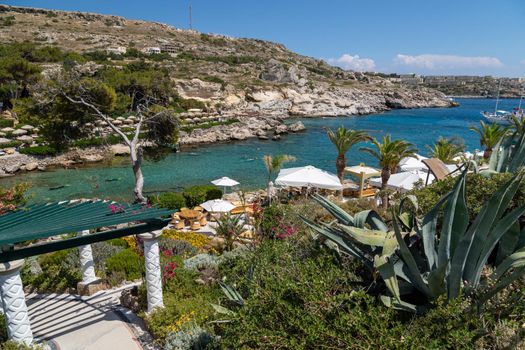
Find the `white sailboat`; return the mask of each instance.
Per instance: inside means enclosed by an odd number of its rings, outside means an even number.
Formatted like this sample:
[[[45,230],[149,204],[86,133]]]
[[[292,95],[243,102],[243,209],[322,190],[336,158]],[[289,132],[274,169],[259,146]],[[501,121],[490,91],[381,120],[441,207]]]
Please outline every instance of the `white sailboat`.
[[[513,117],[521,119],[525,117],[524,115],[524,111],[521,107],[522,102],[523,98],[523,94],[520,99],[519,106],[513,109],[512,112],[504,110],[498,110],[498,107],[500,98],[501,80],[498,87],[496,103],[494,112],[492,113],[485,111],[481,113],[485,118],[491,122],[502,124],[511,124]]]
[[[493,113],[486,111],[481,112],[482,115],[491,122],[493,122],[503,124],[509,124],[511,119],[510,116],[511,113],[507,111],[503,110],[498,110],[500,95],[501,83],[501,79],[498,86],[498,87],[496,103],[495,108]]]

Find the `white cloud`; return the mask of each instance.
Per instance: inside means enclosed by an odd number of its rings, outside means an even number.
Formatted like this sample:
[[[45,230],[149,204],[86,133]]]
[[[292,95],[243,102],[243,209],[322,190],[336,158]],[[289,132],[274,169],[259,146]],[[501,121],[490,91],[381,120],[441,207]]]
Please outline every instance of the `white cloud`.
[[[347,70],[362,71],[373,71],[375,68],[375,63],[373,59],[367,58],[361,58],[357,55],[344,54],[338,58],[333,58],[326,60],[331,64],[340,67]]]
[[[446,55],[426,54],[414,56],[399,54],[395,57],[394,62],[399,65],[431,70],[450,69],[460,69],[483,68],[496,68],[503,67],[503,63],[496,57],[482,56],[468,56]]]

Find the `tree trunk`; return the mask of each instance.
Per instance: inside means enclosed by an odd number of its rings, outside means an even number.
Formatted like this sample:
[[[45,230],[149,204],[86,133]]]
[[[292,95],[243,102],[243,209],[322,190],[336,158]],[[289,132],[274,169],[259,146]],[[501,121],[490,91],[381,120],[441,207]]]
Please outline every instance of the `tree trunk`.
[[[485,159],[489,159],[490,158],[493,151],[492,148],[486,148],[483,154],[483,158]]]
[[[346,166],[346,161],[345,156],[344,154],[340,154],[337,156],[336,163],[336,167],[337,175],[339,179],[341,184],[343,184],[344,178],[344,170]],[[339,194],[341,197],[342,199],[343,195],[343,190],[341,190]]]
[[[142,190],[143,192],[144,178],[141,169],[142,158],[143,152],[141,146],[137,147],[137,145],[131,142],[130,148],[130,152],[132,164],[132,168],[134,173],[135,178],[134,197],[135,195],[134,202],[138,203],[147,204],[147,199],[143,195]]]
[[[388,187],[388,181],[391,175],[391,173],[390,169],[383,168],[381,172],[382,185],[381,190],[383,192],[382,201],[383,206],[386,210],[388,207],[388,195],[386,191]]]

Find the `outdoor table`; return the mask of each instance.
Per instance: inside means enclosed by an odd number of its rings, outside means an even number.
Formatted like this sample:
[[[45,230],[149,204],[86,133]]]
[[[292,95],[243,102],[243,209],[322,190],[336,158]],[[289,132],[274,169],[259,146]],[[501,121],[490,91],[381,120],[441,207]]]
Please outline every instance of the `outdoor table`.
[[[190,220],[197,219],[203,214],[199,211],[195,210],[184,210],[179,213],[179,217],[185,220]]]

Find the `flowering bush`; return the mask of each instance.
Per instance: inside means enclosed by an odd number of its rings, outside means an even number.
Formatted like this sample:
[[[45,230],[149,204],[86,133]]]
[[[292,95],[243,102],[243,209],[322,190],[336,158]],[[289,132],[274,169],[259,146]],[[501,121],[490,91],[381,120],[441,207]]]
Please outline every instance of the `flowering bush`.
[[[164,265],[163,275],[163,279],[165,283],[170,281],[171,280],[176,277],[176,272],[177,264],[174,262],[168,262],[168,263]]]
[[[211,238],[199,233],[179,231],[170,229],[163,230],[163,236],[169,238],[176,240],[182,240],[188,242],[200,251],[205,251],[209,247],[211,242]]]
[[[22,183],[24,184],[19,184],[10,189],[0,189],[0,215],[16,209],[16,207],[24,203],[25,201],[24,195],[29,185]]]

